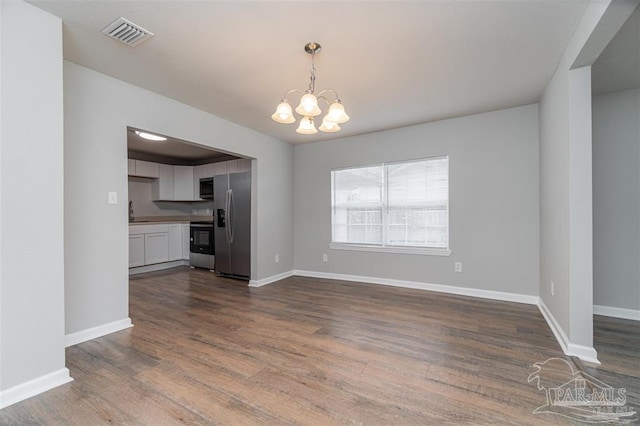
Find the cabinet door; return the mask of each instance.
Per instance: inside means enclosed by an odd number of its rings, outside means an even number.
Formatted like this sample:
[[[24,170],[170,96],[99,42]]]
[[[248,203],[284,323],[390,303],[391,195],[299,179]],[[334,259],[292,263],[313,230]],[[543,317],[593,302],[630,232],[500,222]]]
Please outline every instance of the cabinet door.
[[[159,164],[159,175],[158,179],[152,182],[152,196],[153,200],[173,200],[174,187],[174,165]]]
[[[226,162],[227,164],[227,173],[230,174],[234,173],[238,173],[238,160],[230,160]]]
[[[194,189],[193,166],[174,166],[174,200],[187,201],[194,201]]]
[[[182,259],[185,260],[190,260],[190,225],[188,224],[183,224],[181,225],[182,229]]]
[[[238,172],[250,172],[251,170],[251,160],[249,159],[241,159],[239,160],[238,161]]]
[[[136,174],[136,167],[135,160],[132,159],[128,159],[128,176],[135,176]]]
[[[169,260],[169,241],[168,232],[164,232],[162,233],[152,233],[144,235],[145,264],[152,264],[166,262]]]
[[[145,240],[143,234],[136,235],[129,235],[129,267],[143,266],[145,262]]]
[[[225,175],[227,174],[227,162],[219,162],[214,164],[214,176]]]
[[[138,160],[135,160],[135,175],[137,176],[151,178],[159,178],[159,164],[157,163],[150,162]]]
[[[168,237],[169,251],[169,261],[182,260],[182,224],[170,224],[169,227]]]

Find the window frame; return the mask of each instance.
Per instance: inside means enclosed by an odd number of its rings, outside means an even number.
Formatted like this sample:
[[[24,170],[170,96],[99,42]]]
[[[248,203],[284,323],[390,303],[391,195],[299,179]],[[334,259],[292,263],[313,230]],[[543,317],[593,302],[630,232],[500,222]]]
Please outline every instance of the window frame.
[[[339,250],[394,253],[401,254],[427,255],[438,256],[450,256],[452,252],[450,245],[450,163],[448,155],[438,156],[398,161],[377,163],[344,167],[331,169],[331,207],[330,211],[331,217],[331,241],[328,248]],[[421,247],[400,245],[386,244],[388,228],[388,212],[389,208],[388,201],[388,185],[387,166],[408,163],[414,163],[428,161],[440,160],[447,159],[447,202],[446,206],[447,224],[447,247]],[[382,244],[354,243],[334,242],[334,228],[335,202],[334,191],[335,187],[334,172],[338,172],[344,170],[350,170],[378,166],[382,167]]]

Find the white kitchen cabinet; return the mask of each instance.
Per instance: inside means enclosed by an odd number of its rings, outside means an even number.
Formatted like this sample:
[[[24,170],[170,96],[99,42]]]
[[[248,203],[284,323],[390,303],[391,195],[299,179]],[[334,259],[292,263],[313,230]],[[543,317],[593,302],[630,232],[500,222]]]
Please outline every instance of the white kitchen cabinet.
[[[135,160],[136,168],[136,175],[138,176],[152,178],[159,178],[159,164],[157,163],[138,160]]]
[[[182,224],[168,224],[168,251],[169,261],[181,260],[183,256],[182,255],[183,246],[182,237]]]
[[[228,173],[227,170],[227,162],[219,162],[214,164],[214,176],[225,175]]]
[[[194,187],[193,166],[174,166],[174,193],[173,200],[182,201],[194,201]]]
[[[133,268],[169,262],[180,262],[183,260],[189,260],[189,223],[151,223],[149,224],[143,224],[129,225],[129,267]],[[176,263],[167,263],[173,267]]]
[[[190,260],[190,224],[181,224],[182,232],[182,260]]]
[[[159,178],[159,164],[157,163],[150,162],[138,160],[128,159],[128,175],[133,176],[151,178]]]
[[[226,162],[227,164],[227,172],[228,174],[237,173],[238,171],[238,160],[230,160]]]
[[[174,165],[159,164],[159,175],[158,179],[152,182],[152,196],[153,200],[173,200],[174,192]]]
[[[162,232],[160,233],[154,233],[144,234],[145,262],[146,265],[164,262],[169,262],[169,232]]]
[[[136,167],[135,166],[135,160],[131,159],[128,159],[128,176],[135,176]]]
[[[192,166],[176,166],[163,164],[159,164],[159,179],[152,181],[152,197],[154,201],[192,201],[200,199],[194,197],[194,171]]]
[[[239,159],[238,162],[238,167],[237,165],[238,172],[244,172],[251,171],[251,160],[249,159]]]
[[[143,234],[139,234],[135,235],[129,235],[129,268],[133,267],[142,266],[145,264],[145,240]]]

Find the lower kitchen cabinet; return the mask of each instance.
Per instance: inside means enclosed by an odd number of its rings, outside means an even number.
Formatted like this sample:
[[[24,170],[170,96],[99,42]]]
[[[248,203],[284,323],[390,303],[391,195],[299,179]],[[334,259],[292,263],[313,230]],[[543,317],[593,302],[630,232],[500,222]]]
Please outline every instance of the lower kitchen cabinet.
[[[156,265],[162,263],[190,260],[190,228],[189,224],[181,223],[161,223],[159,224],[134,224],[129,226],[129,268],[133,268],[150,265]],[[170,263],[168,267],[175,266],[175,263]]]
[[[169,261],[169,232],[162,232],[158,233],[144,234],[145,252],[145,264],[149,264],[160,263]]]
[[[181,224],[182,230],[182,260],[190,260],[190,224]]]
[[[138,235],[129,235],[129,268],[133,267],[142,266],[145,264],[145,239],[143,233]]]
[[[168,224],[168,253],[169,261],[181,260],[183,256],[182,255],[183,248],[182,239],[182,224]]]

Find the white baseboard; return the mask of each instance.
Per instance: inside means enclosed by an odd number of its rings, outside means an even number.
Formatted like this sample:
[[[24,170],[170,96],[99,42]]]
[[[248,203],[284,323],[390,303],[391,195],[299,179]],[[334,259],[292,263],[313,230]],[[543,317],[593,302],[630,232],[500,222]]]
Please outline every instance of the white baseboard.
[[[606,306],[598,305],[594,305],[593,312],[595,315],[599,315],[617,318],[631,320],[640,321],[640,310],[622,308]]]
[[[575,356],[584,361],[596,364],[601,364],[597,358],[597,353],[594,348],[582,345],[578,345],[570,342],[564,331],[548,308],[547,308],[542,299],[539,299],[538,307],[540,311],[560,345],[565,355],[570,356]]]
[[[390,279],[374,277],[360,276],[331,273],[299,270],[294,270],[293,275],[309,277],[348,281],[359,282],[423,290],[481,298],[537,305],[539,298],[536,296],[525,295],[513,293],[454,286]]]
[[[133,327],[133,325],[130,318],[126,318],[118,321],[116,321],[99,326],[66,335],[65,338],[65,347],[71,346],[116,332],[128,328]]]
[[[251,287],[260,287],[290,277],[294,275],[294,271],[288,271],[283,273],[275,275],[259,280],[250,280],[249,285]]]
[[[0,409],[4,408],[44,392],[74,380],[70,377],[68,368],[63,368],[58,370],[31,380],[16,386],[0,391]]]
[[[133,275],[145,273],[149,272],[153,272],[161,270],[168,269],[180,266],[189,266],[189,260],[177,260],[173,261],[160,263],[142,266],[129,268],[129,275]]]

